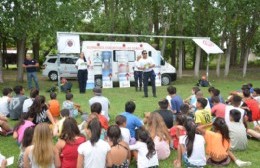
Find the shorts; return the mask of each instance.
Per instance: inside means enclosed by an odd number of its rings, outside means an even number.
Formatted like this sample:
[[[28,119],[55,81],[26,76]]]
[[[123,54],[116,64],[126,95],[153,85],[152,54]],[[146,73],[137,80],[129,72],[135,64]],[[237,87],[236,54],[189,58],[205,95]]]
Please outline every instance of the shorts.
[[[231,162],[230,157],[228,157],[220,161],[215,161],[210,158],[207,160],[207,164],[214,166],[218,166],[222,167],[223,166],[227,166],[230,162],[230,160]]]

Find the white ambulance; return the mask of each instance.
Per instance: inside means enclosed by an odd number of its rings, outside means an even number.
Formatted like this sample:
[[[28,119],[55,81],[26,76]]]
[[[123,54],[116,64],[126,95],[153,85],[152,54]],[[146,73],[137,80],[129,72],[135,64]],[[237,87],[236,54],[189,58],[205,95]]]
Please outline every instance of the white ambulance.
[[[133,67],[137,56],[141,54],[144,49],[148,52],[148,56],[153,58],[156,66],[155,67],[156,74],[159,78],[162,85],[169,85],[171,82],[176,80],[176,69],[170,64],[165,61],[161,55],[159,51],[158,51],[149,44],[140,42],[121,42],[99,41],[82,41],[82,50],[84,53],[87,60],[91,64],[90,68],[93,73],[96,86],[97,85],[102,86],[102,76],[105,76],[104,72],[105,73],[109,74],[111,81],[115,82],[119,82],[119,75],[121,71],[126,71],[130,80],[130,81],[134,81],[134,76]],[[122,61],[121,56],[125,57],[127,62],[126,66],[121,66],[120,61]],[[89,70],[91,75],[91,70]]]

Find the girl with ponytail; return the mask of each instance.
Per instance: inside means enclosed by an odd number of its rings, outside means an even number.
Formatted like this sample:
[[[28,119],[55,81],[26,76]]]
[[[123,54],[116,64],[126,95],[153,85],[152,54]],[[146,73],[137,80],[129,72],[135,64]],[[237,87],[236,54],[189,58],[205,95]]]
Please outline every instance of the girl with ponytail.
[[[158,157],[155,149],[155,145],[153,141],[153,140],[149,134],[149,133],[147,130],[139,128],[137,131],[136,137],[137,141],[134,145],[130,145],[129,147],[133,152],[133,150],[137,151],[137,159],[136,157],[137,162],[137,166],[138,168],[149,167],[157,168],[159,165]]]
[[[177,158],[174,162],[174,166],[177,167],[181,167],[181,159],[183,160],[186,167],[202,167],[206,165],[206,160],[204,147],[205,141],[202,135],[196,134],[196,125],[192,119],[186,119],[188,120],[184,123],[184,127],[186,130],[187,135],[183,135],[179,137],[178,154]]]

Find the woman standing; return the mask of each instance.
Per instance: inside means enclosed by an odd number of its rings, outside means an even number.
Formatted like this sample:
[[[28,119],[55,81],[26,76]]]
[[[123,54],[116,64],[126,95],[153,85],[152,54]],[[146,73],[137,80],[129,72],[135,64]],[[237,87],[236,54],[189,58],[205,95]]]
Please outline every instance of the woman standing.
[[[83,52],[80,53],[80,57],[77,61],[75,65],[78,70],[77,79],[78,77],[79,89],[80,93],[85,93],[86,89],[86,85],[88,77],[88,72],[87,68],[88,68],[87,62]]]

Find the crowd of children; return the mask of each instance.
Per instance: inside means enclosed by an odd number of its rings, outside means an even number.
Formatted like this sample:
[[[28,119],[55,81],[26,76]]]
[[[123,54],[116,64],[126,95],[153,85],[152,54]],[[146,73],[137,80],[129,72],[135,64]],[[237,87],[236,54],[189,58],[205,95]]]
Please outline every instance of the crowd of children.
[[[17,86],[13,89],[3,88],[3,96],[0,100],[0,129],[1,136],[12,134],[20,148],[20,153],[18,163],[18,167],[61,167],[65,168],[78,167],[98,167],[127,168],[134,159],[138,168],[154,168],[159,167],[160,161],[169,158],[171,152],[176,151],[177,155],[173,162],[174,167],[180,167],[184,165],[188,167],[203,167],[207,165],[220,166],[227,166],[232,160],[238,167],[251,166],[252,162],[242,161],[235,157],[232,152],[236,150],[247,150],[248,137],[260,140],[260,100],[260,88],[254,88],[250,85],[243,85],[241,92],[233,92],[226,103],[217,88],[211,87],[207,90],[211,97],[205,98],[199,87],[192,87],[192,95],[183,101],[181,96],[177,95],[177,90],[173,85],[167,88],[168,96],[158,102],[159,109],[145,114],[144,121],[134,114],[136,107],[135,101],[126,101],[125,106],[125,111],[115,117],[115,124],[109,122],[108,110],[110,105],[109,100],[101,95],[101,88],[93,88],[94,96],[89,102],[91,112],[88,116],[81,111],[80,105],[73,101],[73,95],[70,91],[65,94],[66,99],[61,106],[54,92],[50,92],[50,100],[46,103],[45,97],[39,94],[38,89],[33,89],[30,94],[30,98],[25,97],[23,86]],[[12,129],[8,123],[8,117],[13,120],[19,120]],[[83,121],[80,125],[74,118],[83,113]],[[254,130],[247,126],[248,122],[253,122]],[[58,137],[57,143],[53,145],[53,136]],[[16,96],[10,96],[14,89]]]

